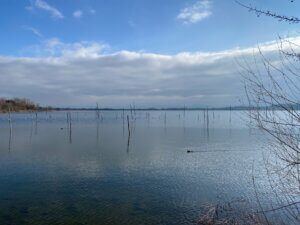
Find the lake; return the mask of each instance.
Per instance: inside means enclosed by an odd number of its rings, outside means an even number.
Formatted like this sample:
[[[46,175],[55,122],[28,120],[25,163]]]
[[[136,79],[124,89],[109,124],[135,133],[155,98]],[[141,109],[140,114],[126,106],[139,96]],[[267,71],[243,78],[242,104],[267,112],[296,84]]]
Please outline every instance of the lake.
[[[237,199],[245,199],[255,208],[255,202],[252,179],[253,173],[258,174],[263,168],[262,152],[267,139],[262,133],[247,126],[249,120],[242,111],[209,111],[209,117],[202,111],[100,111],[100,116],[94,111],[72,111],[66,112],[17,113],[11,115],[11,130],[7,114],[0,114],[0,224],[32,224],[36,225],[53,224],[161,224],[196,224],[204,207],[224,200]],[[127,114],[129,119],[130,136],[128,131]],[[260,193],[266,193],[267,189],[261,188]],[[264,183],[265,179],[262,175],[259,182]]]

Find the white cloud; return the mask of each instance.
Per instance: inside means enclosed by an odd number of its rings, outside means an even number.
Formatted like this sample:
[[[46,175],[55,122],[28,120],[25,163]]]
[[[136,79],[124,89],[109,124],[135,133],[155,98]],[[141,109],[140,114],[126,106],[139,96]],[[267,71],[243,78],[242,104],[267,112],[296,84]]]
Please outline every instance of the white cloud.
[[[90,14],[96,14],[96,10],[92,9],[89,10]]]
[[[30,31],[37,36],[41,38],[42,37],[44,36],[39,32],[39,30],[38,29],[28,26],[22,26],[23,29],[29,31]]]
[[[35,8],[43,10],[49,12],[53,18],[57,19],[61,19],[64,18],[63,14],[57,9],[54,7],[48,4],[46,1],[42,0],[32,0],[31,3],[31,5],[26,7],[27,10],[34,10]]]
[[[50,38],[52,39],[47,39],[42,42],[42,44],[38,45],[34,45],[27,48],[23,50],[23,52],[36,57],[71,57],[75,58],[88,57],[97,57],[101,54],[105,52],[109,47],[107,44],[105,44],[97,42],[86,42],[86,41],[70,43],[65,43],[60,40],[61,39],[55,38]]]
[[[201,21],[207,18],[212,15],[211,7],[212,3],[210,0],[201,0],[203,1],[198,1],[192,5],[185,8],[181,10],[179,14],[177,15],[177,19],[181,20],[184,23],[196,23]]]
[[[73,16],[76,18],[81,18],[83,14],[84,13],[80,10],[77,10],[73,12]]]
[[[184,52],[173,55],[166,55],[147,53],[124,51],[109,53],[105,52],[106,46],[97,42],[65,43],[58,39],[54,38],[46,41],[39,47],[46,57],[0,57],[0,96],[15,97],[13,96],[27,97],[43,104],[57,106],[92,106],[97,102],[103,106],[112,107],[126,107],[134,101],[138,107],[158,106],[181,106],[185,104],[189,106],[213,106],[236,105],[240,103],[236,100],[245,93],[239,72],[240,68],[236,63],[237,58],[253,62],[253,57],[259,54],[257,48],[239,48],[216,52],[198,52],[194,53]],[[278,46],[276,42],[268,42],[260,45],[261,50],[272,63],[278,59]],[[300,37],[290,39],[300,46]],[[258,61],[257,67],[263,67]]]

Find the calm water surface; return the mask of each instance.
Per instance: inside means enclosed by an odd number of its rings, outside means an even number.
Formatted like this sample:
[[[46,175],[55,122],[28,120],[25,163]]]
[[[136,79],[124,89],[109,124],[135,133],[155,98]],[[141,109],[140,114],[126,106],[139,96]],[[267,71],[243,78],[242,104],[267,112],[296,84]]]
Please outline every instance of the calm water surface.
[[[236,198],[253,199],[253,186],[251,181],[253,161],[258,172],[262,166],[262,149],[267,139],[259,132],[248,128],[241,112],[225,112],[217,111],[209,113],[209,129],[202,111],[148,111],[137,111],[132,120],[130,112],[125,112],[124,120],[122,111],[103,111],[98,121],[95,112],[75,111],[71,113],[72,124],[70,129],[65,112],[38,113],[37,115],[28,113],[12,114],[12,131],[10,131],[7,114],[0,115],[0,224],[34,224],[38,225],[51,224],[160,224],[196,224],[204,205],[216,203],[223,199],[232,199]],[[131,131],[129,139],[126,116],[129,115]],[[187,150],[195,151],[187,154]]]

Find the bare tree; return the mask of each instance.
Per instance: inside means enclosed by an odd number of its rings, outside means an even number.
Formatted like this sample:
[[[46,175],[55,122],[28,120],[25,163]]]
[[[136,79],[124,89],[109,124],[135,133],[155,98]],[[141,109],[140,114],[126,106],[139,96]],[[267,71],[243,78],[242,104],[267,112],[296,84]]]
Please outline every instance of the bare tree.
[[[236,1],[236,3],[247,9],[248,9],[249,12],[254,12],[258,17],[262,15],[264,16],[271,17],[278,20],[278,21],[282,21],[290,23],[299,23],[300,21],[300,20],[298,17],[292,16],[282,15],[275,12],[269,11],[271,10],[266,10],[260,9],[254,6],[245,4],[239,1]],[[295,1],[294,0],[290,0],[291,3]],[[286,2],[288,2],[287,0]],[[282,4],[284,4],[283,2]]]
[[[284,219],[280,223],[289,224],[300,224],[300,46],[291,39],[278,37],[278,53],[276,59],[271,59],[258,47],[258,54],[253,56],[253,62],[245,61],[240,64],[245,83],[245,90],[249,107],[249,116],[254,125],[268,134],[271,138],[268,157],[266,159],[266,166],[270,186],[276,197],[268,209],[262,207],[259,213],[263,213],[267,220],[270,213],[279,213],[284,215]],[[268,16],[283,22],[294,23],[299,23],[300,19],[293,16],[280,15],[274,12],[267,10],[262,10],[255,7],[238,2],[240,5],[259,16],[261,15]]]

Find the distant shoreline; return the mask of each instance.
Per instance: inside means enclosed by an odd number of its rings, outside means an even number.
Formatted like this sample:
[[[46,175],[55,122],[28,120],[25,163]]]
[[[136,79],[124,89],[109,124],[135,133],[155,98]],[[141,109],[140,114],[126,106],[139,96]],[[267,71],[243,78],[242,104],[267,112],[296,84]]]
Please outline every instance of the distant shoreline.
[[[236,109],[238,108],[231,108],[231,110],[228,106],[228,108],[131,108],[133,109],[127,108],[84,108],[51,108],[55,111],[124,111],[122,110],[127,111],[204,111],[211,110],[209,111],[216,110],[214,111],[220,110],[218,111],[229,110],[227,111],[234,110],[246,110],[242,108]]]
[[[148,108],[100,108],[77,108],[69,107],[71,108],[65,107],[56,107],[50,108],[54,111],[124,111],[175,111],[236,111],[257,110],[283,110],[282,107],[278,106],[257,107],[242,106],[230,106],[226,107],[203,107],[187,108],[189,107],[183,108],[177,108],[173,107],[169,108],[156,108],[152,107]],[[300,105],[289,105],[291,106],[286,106],[286,108],[289,108],[295,110],[300,110]]]
[[[279,111],[284,110],[279,108],[265,107],[260,107],[262,108],[254,107],[251,108],[247,107],[235,107],[229,108],[231,107],[217,108],[138,108],[134,109],[126,108],[98,108],[100,109],[94,108],[62,108],[44,107],[40,107],[40,108],[32,110],[25,110],[27,109],[19,110],[0,110],[0,113],[27,113],[44,112],[48,112],[69,111],[239,111],[260,110],[274,110]],[[300,108],[294,108],[294,110],[300,110]]]
[[[1,113],[32,112],[59,111],[235,111],[258,110],[281,110],[288,108],[292,110],[300,110],[300,104],[289,105],[285,105],[277,106],[279,105],[265,106],[259,106],[261,107],[253,106],[236,106],[214,107],[164,107],[158,108],[154,107],[142,108],[136,108],[134,105],[126,108],[111,108],[107,107],[103,108],[94,107],[96,108],[86,107],[61,107],[41,106],[38,104],[34,103],[30,100],[23,98],[18,98],[10,99],[0,98],[0,113]]]

